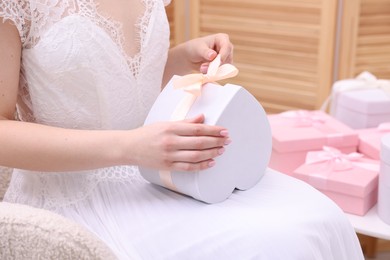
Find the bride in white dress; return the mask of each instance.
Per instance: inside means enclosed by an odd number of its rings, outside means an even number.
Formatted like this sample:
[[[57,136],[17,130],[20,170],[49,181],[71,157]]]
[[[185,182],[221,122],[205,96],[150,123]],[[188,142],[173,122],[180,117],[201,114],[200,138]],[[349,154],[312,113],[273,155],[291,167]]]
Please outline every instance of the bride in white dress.
[[[202,116],[177,123],[162,123],[147,127],[141,126],[162,85],[174,74],[190,73],[189,60],[197,67],[209,61],[219,52],[227,63],[231,61],[231,45],[226,35],[213,35],[188,42],[169,51],[169,28],[164,7],[169,1],[157,0],[1,0],[0,5],[0,58],[0,120],[0,165],[15,168],[10,186],[5,198],[7,202],[21,203],[57,212],[87,227],[109,245],[120,259],[318,259],[353,260],[364,259],[355,232],[339,208],[327,198],[304,183],[279,173],[269,170],[257,186],[245,192],[236,192],[225,202],[209,205],[148,183],[141,177],[136,166],[142,164],[149,167],[188,170],[202,169],[214,166],[213,158],[221,154],[221,148],[230,142],[226,128],[202,125]],[[193,151],[197,139],[201,139],[202,149]],[[15,104],[19,121],[13,120]],[[192,136],[198,129],[200,136]]]

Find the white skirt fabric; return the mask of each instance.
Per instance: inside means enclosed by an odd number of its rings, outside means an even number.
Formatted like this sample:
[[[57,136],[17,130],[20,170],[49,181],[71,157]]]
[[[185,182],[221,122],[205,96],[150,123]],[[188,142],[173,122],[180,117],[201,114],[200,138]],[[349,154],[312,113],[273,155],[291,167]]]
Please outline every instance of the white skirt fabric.
[[[355,260],[364,259],[356,234],[342,211],[329,199],[306,183],[269,169],[258,185],[247,191],[237,191],[226,201],[216,204],[206,204],[149,183],[137,184],[128,187],[120,183],[101,183],[90,198],[59,213],[86,226],[95,233],[111,247],[120,259],[268,259],[313,260],[317,259],[336,260]]]

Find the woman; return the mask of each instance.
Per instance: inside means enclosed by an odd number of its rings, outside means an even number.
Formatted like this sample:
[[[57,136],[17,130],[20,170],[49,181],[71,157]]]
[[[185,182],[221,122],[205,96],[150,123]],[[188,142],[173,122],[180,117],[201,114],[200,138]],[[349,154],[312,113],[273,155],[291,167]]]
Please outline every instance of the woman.
[[[142,123],[161,88],[174,74],[186,74],[195,69],[205,72],[208,63],[219,53],[224,62],[231,62],[233,48],[227,36],[218,34],[192,40],[169,50],[169,28],[162,0],[96,0],[22,0],[18,1],[4,0],[0,2],[0,15],[3,21],[0,27],[0,165],[16,168],[5,200],[51,210],[85,225],[109,245],[120,259],[244,259],[248,258],[273,259],[361,259],[362,255],[355,233],[336,206],[309,186],[285,176],[268,174],[257,187],[244,193],[237,193],[224,203],[208,205],[149,184],[139,176],[137,165],[170,170],[191,171],[205,169],[215,164],[214,158],[221,155],[229,141],[228,128],[204,125],[202,115],[179,122],[165,122],[142,127]],[[14,120],[16,107],[19,120]]]

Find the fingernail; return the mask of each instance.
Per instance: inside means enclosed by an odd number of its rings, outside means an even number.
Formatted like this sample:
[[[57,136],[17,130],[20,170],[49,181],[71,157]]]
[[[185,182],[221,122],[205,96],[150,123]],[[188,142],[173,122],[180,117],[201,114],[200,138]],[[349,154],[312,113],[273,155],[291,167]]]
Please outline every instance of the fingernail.
[[[224,153],[225,149],[226,148],[221,148],[218,150],[218,154],[221,155]]]
[[[232,141],[229,137],[227,140],[226,139],[224,144],[227,145],[231,143]]]
[[[227,130],[221,130],[220,133],[221,136],[228,136],[229,134]]]
[[[200,71],[202,73],[207,73],[208,67],[208,65],[206,64],[202,65],[201,64]]]
[[[213,167],[215,165],[215,161],[210,161],[208,164],[209,167]]]
[[[211,60],[215,54],[215,52],[213,51],[209,51],[207,55],[209,57],[207,58]]]

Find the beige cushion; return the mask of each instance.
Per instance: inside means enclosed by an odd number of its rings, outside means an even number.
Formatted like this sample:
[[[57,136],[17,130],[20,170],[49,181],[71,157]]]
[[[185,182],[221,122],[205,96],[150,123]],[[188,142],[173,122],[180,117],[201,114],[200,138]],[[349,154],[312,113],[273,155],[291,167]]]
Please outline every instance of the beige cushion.
[[[55,213],[45,210],[33,208],[28,206],[1,202],[0,205],[0,259],[101,259],[103,260],[116,259],[111,250],[100,240],[93,234],[82,226]]]

